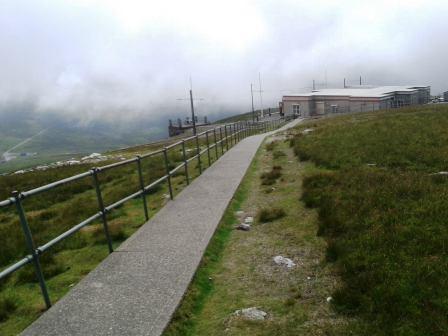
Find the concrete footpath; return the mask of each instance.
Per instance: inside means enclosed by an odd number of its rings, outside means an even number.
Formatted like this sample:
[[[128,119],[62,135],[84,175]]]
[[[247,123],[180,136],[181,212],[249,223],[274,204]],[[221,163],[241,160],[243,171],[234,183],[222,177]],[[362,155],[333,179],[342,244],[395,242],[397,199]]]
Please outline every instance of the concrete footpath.
[[[49,335],[81,335],[85,336],[102,335],[161,335],[181,300],[202,258],[204,252],[229,203],[243,178],[257,150],[265,137],[274,132],[249,137],[243,140],[223,156],[165,206],[150,220],[103,261],[64,297],[21,334],[40,336]],[[280,129],[285,129],[295,125],[302,120],[294,120]]]

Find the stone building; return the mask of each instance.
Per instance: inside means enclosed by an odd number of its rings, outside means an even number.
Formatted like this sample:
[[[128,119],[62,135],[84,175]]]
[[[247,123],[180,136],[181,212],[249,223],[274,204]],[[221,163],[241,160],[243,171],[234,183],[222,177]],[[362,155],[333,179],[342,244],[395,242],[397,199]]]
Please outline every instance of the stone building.
[[[331,113],[364,112],[414,105],[425,104],[430,101],[430,86],[382,86],[378,87],[368,86],[358,86],[338,89],[330,89],[314,90],[308,93],[285,95],[282,99],[282,108],[285,116],[294,115],[303,117],[323,115]]]

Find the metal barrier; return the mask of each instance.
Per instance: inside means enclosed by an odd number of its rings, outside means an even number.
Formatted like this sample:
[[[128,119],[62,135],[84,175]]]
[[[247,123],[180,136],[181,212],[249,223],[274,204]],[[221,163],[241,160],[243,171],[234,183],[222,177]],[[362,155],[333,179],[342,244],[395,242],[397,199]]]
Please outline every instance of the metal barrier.
[[[171,177],[175,173],[183,168],[187,186],[191,181],[188,166],[193,160],[197,160],[199,175],[203,172],[202,156],[206,155],[208,166],[212,165],[211,152],[215,152],[216,160],[242,139],[248,136],[273,130],[285,124],[287,120],[279,119],[265,122],[254,123],[247,121],[236,122],[217,127],[179,141],[156,151],[137,156],[134,158],[100,167],[94,168],[86,172],[70,177],[24,192],[14,191],[9,199],[0,202],[0,207],[15,206],[20,223],[25,239],[26,246],[29,254],[14,264],[6,268],[0,272],[0,280],[32,262],[47,309],[51,307],[51,302],[39,258],[46,251],[56,244],[71,236],[82,228],[99,219],[101,220],[109,251],[114,252],[108,224],[107,214],[130,200],[141,196],[145,218],[149,220],[149,213],[147,199],[147,193],[161,183],[167,183],[169,192],[169,199],[174,199]],[[23,205],[23,200],[63,185],[83,179],[91,176],[96,195],[99,211],[43,245],[35,247],[32,234]],[[99,176],[106,171],[134,163],[138,176],[139,190],[107,206],[104,202]],[[142,168],[142,161],[148,158],[162,157],[166,174],[149,184],[145,185]],[[182,154],[181,164],[170,170],[168,152],[175,151],[179,147]],[[187,145],[192,142],[195,152],[194,156],[187,157]],[[203,140],[205,148],[201,150],[200,140]]]

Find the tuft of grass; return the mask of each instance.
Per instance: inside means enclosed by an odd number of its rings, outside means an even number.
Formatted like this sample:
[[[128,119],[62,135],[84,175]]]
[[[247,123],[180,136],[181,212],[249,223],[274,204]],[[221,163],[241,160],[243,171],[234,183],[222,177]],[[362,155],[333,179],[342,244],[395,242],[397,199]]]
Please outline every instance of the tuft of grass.
[[[278,159],[282,157],[285,157],[286,155],[284,151],[280,150],[276,150],[273,152],[273,156],[274,160]]]
[[[275,220],[279,219],[285,216],[286,216],[286,212],[281,208],[275,207],[273,208],[267,208],[259,210],[257,214],[258,221],[262,223],[271,222]]]
[[[269,151],[273,151],[277,145],[277,142],[273,141],[271,143],[270,141],[267,145],[266,143],[266,150]]]
[[[42,269],[45,279],[49,279],[62,273],[68,269],[60,260],[56,260],[52,254],[45,254],[40,257],[40,261]],[[31,263],[17,272],[16,279],[16,284],[37,283],[38,281],[35,273],[35,269]]]
[[[276,183],[277,179],[279,179],[282,175],[282,171],[281,173],[282,167],[278,165],[274,165],[271,171],[262,173],[260,177],[262,181],[262,185],[272,185]]]
[[[0,298],[0,322],[1,322],[5,321],[8,317],[10,315],[16,311],[17,307],[17,303],[15,298],[11,296],[5,296]]]

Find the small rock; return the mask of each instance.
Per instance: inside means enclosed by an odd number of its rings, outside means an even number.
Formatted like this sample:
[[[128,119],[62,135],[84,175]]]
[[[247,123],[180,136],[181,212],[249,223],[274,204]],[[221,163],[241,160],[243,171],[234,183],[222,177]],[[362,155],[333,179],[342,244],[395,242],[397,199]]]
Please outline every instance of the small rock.
[[[243,216],[244,215],[244,211],[240,210],[238,212],[237,210],[235,214],[237,215],[235,216]]]
[[[277,256],[273,258],[274,262],[278,265],[283,265],[287,267],[287,268],[291,268],[297,265],[290,259],[282,256]]]
[[[261,310],[256,307],[252,307],[243,309],[234,312],[233,315],[242,317],[249,320],[265,320],[267,313]]]
[[[167,199],[171,198],[170,197],[170,195],[168,194],[164,194],[162,198]]]
[[[251,229],[251,225],[243,223],[239,224],[236,228],[236,229],[244,231],[249,231]]]
[[[254,218],[250,216],[248,217],[246,217],[244,221],[246,224],[252,224],[254,222]]]
[[[436,173],[430,174],[433,175],[448,175],[448,171],[441,171]]]
[[[330,296],[326,298],[327,303],[330,303],[332,301],[332,297]]]
[[[305,135],[309,133],[314,131],[314,129],[310,128],[303,130],[301,133]]]
[[[309,276],[306,278],[309,280],[311,280],[311,277]]]
[[[376,166],[376,163],[368,163],[367,166]]]
[[[73,283],[68,286],[68,287],[72,287],[76,284]]]

